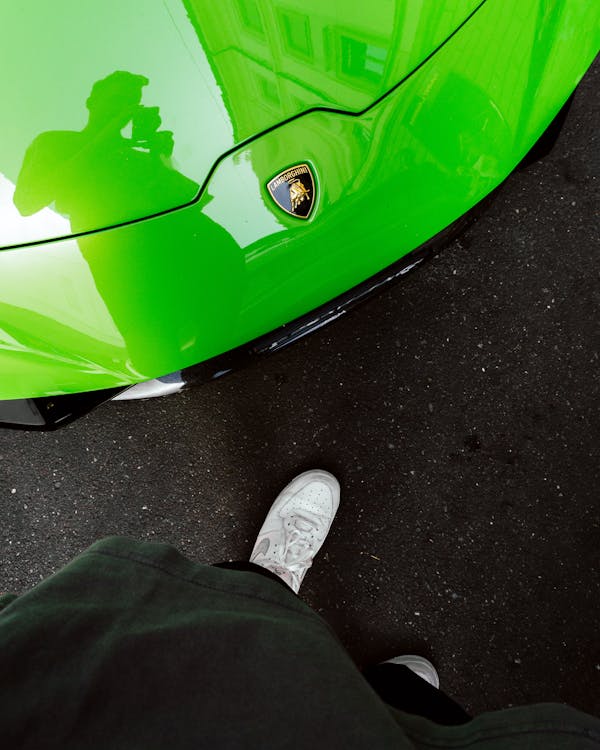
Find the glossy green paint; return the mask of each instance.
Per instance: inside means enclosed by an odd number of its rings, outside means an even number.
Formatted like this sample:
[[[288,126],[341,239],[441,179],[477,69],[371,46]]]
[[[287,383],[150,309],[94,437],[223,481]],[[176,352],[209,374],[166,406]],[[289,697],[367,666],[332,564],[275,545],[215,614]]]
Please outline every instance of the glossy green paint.
[[[552,119],[593,59],[599,44],[598,9],[584,0],[557,3],[546,0],[488,0],[451,40],[389,96],[360,116],[318,111],[306,114],[244,145],[220,161],[198,201],[187,207],[148,220],[80,237],[0,252],[0,398],[16,398],[88,390],[136,382],[185,367],[222,352],[289,321],[366,278],[425,241],[480,200],[510,172]],[[267,181],[280,170],[299,162],[310,162],[317,180],[317,203],[308,221],[300,221],[279,211],[265,189]]]
[[[0,3],[0,99],[3,109],[0,143],[0,249],[113,226],[182,206],[196,198],[216,159],[245,140],[313,107],[324,106],[354,111],[365,108],[405,76],[453,32],[482,0],[448,0],[441,9],[439,0],[380,0],[365,14],[363,0],[305,0],[299,10],[296,0],[144,0],[104,0],[100,2],[65,0]]]

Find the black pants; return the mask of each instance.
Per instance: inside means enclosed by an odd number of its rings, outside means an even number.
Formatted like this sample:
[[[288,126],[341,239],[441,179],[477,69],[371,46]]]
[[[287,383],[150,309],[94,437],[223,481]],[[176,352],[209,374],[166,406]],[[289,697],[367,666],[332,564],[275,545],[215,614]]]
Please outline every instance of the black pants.
[[[471,720],[471,716],[458,704],[440,690],[431,685],[407,667],[402,665],[384,663],[368,667],[363,672],[364,677],[379,696],[385,703],[401,711],[421,716],[441,725],[454,725],[463,724]],[[289,586],[278,576],[263,567],[247,561],[217,563],[215,567],[226,568],[256,573],[276,581],[289,590]]]

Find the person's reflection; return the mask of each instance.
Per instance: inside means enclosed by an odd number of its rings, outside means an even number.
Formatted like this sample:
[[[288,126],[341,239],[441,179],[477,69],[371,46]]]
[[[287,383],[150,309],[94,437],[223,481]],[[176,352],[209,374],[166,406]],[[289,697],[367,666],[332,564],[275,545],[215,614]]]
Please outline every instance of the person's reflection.
[[[146,77],[119,70],[94,84],[86,104],[90,117],[82,131],[50,131],[38,135],[28,149],[17,182],[13,202],[22,215],[30,215],[53,203],[57,211],[70,218],[73,233],[89,232],[78,239],[80,251],[90,267],[95,285],[126,345],[121,365],[141,376],[153,377],[177,368],[179,353],[203,340],[203,351],[213,343],[227,349],[239,305],[239,291],[243,270],[242,254],[230,234],[200,211],[199,206],[99,233],[92,231],[142,217],[191,201],[199,189],[197,184],[174,169],[170,159],[174,144],[173,132],[160,130],[159,107],[141,107],[142,89],[149,83]],[[122,134],[131,128],[130,136]]]
[[[18,178],[14,198],[15,205],[23,216],[30,215],[53,203],[58,212],[70,218],[72,232],[92,230],[156,212],[192,200],[199,186],[174,169],[170,162],[173,146],[173,134],[169,131],[159,131],[161,120],[158,107],[141,106],[142,90],[149,82],[146,77],[119,70],[94,84],[86,103],[89,114],[86,126],[80,131],[51,131],[40,134],[28,149]],[[123,131],[130,126],[130,137],[123,136]]]

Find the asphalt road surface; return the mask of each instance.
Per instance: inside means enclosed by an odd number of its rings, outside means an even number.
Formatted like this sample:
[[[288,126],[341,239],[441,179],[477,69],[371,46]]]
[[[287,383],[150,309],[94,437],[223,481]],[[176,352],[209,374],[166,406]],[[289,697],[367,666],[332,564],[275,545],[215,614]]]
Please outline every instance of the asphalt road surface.
[[[327,543],[302,587],[305,599],[330,620],[359,665],[405,652],[424,653],[438,666],[443,687],[474,712],[537,701],[562,701],[600,715],[600,544],[599,521],[600,469],[600,199],[600,67],[598,61],[581,85],[555,151],[542,162],[511,176],[478,223],[427,267],[328,328],[276,356],[209,386],[158,401],[112,404],[54,434],[0,433],[0,590],[25,591],[99,537],[116,534],[171,542],[195,561],[247,558],[264,515],[279,489],[299,471],[320,466],[337,473],[343,487],[342,506]]]

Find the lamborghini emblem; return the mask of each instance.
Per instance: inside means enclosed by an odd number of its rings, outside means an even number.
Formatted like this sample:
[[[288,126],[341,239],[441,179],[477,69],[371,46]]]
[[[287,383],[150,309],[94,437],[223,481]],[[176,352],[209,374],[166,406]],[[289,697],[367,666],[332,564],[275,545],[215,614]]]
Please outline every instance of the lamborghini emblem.
[[[310,216],[315,200],[315,180],[310,167],[306,164],[298,164],[276,175],[267,185],[268,190],[272,198],[281,209],[290,214],[299,218],[306,219]]]

